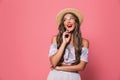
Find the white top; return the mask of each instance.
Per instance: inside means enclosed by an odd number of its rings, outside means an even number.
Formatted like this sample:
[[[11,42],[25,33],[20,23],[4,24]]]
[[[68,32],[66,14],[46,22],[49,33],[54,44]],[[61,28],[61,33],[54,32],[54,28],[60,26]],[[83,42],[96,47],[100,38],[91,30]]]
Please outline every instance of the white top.
[[[72,63],[74,63],[76,58],[75,57],[75,51],[74,46],[70,45],[68,45],[65,50],[64,59],[63,63],[69,65]],[[88,62],[88,48],[86,47],[82,47],[82,52],[80,56],[80,60],[83,61]],[[49,53],[48,56],[49,57],[53,55],[57,52],[57,44],[53,43],[52,43],[50,47]]]

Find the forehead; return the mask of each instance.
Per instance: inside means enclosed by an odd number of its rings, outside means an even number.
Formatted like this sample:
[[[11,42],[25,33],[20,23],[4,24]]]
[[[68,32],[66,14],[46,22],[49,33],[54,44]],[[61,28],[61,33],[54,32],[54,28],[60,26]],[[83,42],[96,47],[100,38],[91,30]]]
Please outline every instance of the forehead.
[[[75,17],[71,14],[69,13],[65,15],[64,18],[73,17]]]

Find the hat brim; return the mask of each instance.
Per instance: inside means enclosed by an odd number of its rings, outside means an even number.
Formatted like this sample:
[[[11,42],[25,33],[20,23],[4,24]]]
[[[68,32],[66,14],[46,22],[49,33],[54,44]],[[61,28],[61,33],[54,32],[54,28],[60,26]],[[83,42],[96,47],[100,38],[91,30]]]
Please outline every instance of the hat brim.
[[[83,22],[83,16],[81,12],[80,13],[78,9],[71,8],[67,8],[62,10],[57,14],[56,18],[57,26],[59,26],[61,22],[61,20],[64,14],[70,12],[74,14],[78,17],[80,24]]]

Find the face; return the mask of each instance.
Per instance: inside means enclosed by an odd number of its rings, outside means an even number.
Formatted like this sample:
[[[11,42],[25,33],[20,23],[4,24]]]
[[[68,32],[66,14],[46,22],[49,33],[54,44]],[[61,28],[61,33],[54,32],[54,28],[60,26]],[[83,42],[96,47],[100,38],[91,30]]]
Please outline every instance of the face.
[[[74,30],[75,29],[75,25],[76,21],[75,23],[75,17],[71,14],[66,14],[64,17],[64,25],[67,31],[68,29],[69,32]]]

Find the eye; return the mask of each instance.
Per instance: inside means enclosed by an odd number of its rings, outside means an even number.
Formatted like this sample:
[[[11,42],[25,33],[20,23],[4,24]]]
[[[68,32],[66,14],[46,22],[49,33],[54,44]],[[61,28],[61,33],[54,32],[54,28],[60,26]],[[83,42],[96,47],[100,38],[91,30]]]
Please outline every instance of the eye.
[[[63,21],[66,21],[66,19],[63,19]]]
[[[68,18],[64,18],[63,21],[66,22],[69,20],[75,20],[75,18],[74,17],[70,17]]]

